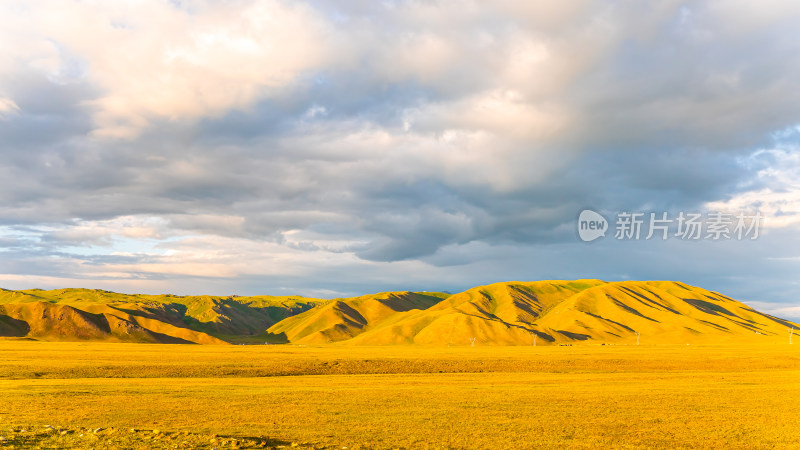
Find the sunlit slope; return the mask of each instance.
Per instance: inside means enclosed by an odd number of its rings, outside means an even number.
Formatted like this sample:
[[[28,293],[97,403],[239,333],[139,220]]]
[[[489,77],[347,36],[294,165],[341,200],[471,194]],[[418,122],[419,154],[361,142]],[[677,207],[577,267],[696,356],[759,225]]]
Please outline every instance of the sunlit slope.
[[[0,290],[0,336],[13,336],[52,340],[101,340],[135,342],[190,342],[204,344],[251,339],[262,341],[265,328],[285,318],[311,308],[323,300],[295,297],[222,297],[200,296],[181,297],[169,295],[154,296],[122,294],[99,290],[75,289],[62,289],[49,291],[38,290],[20,291]]]
[[[532,344],[532,329],[530,325],[565,298],[588,287],[603,283],[597,280],[508,282],[477,287],[453,295],[424,311],[411,311],[384,323],[373,325],[369,331],[351,341],[356,344],[398,344],[409,343],[439,345],[461,345],[471,343],[473,338],[478,342],[506,345]]]
[[[191,343],[210,344],[223,342],[207,334],[155,320],[118,312],[111,308],[95,307],[91,309],[98,310],[105,309],[109,312],[90,312],[70,306],[45,302],[20,303],[0,305],[0,322],[12,323],[16,326],[6,335],[47,340],[98,340],[116,342],[171,343]]]
[[[628,281],[606,284],[587,289],[564,300],[534,324],[537,330],[554,338],[556,342],[583,340],[618,343],[631,343],[636,341],[637,334],[641,343],[686,343],[712,341],[751,340],[788,337],[787,328],[797,325],[757,312],[744,304],[718,293],[680,283],[664,281]]]
[[[331,300],[310,310],[286,319],[269,328],[267,332],[293,343],[324,343],[348,340],[376,326],[390,322],[398,316],[409,312],[425,310],[438,303],[448,295],[439,293],[389,292],[352,298]]]
[[[420,344],[425,345],[482,345],[637,344],[672,344],[787,341],[787,328],[800,328],[796,324],[762,313],[725,295],[677,282],[651,281],[552,280],[531,282],[508,282],[476,287],[460,293],[392,292],[322,301],[300,297],[240,297],[127,295],[98,290],[77,289],[12,291],[0,290],[0,336],[49,340],[95,340],[128,342],[267,343],[374,345]]]
[[[382,324],[372,324],[368,330],[348,342],[355,344],[376,345],[408,343],[438,345],[460,345],[483,344],[518,345],[546,345],[583,342],[600,343],[635,344],[638,338],[641,343],[668,344],[746,340],[787,339],[787,328],[797,325],[756,311],[744,304],[718,293],[676,282],[662,281],[605,282],[598,280],[510,282],[474,288],[452,296],[427,310],[408,312]]]

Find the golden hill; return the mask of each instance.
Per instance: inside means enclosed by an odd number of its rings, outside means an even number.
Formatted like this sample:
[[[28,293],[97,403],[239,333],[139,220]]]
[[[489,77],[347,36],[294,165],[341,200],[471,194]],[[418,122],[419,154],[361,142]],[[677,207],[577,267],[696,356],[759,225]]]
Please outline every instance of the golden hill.
[[[445,294],[437,293],[388,292],[347,299],[335,299],[305,312],[285,319],[266,330],[273,335],[280,336],[290,342],[307,343],[327,343],[348,340],[370,329],[375,325],[388,323],[396,316],[404,312],[425,310],[441,301]]]
[[[239,297],[127,295],[98,290],[79,289],[10,291],[0,289],[0,335],[48,340],[98,340],[135,342],[248,343],[278,343],[370,345],[414,344],[435,345],[550,345],[579,343],[612,344],[676,344],[709,342],[787,340],[787,329],[799,325],[757,311],[722,294],[677,282],[576,280],[568,281],[508,282],[476,287],[454,295],[440,293],[394,292],[330,300],[295,297]]]
[[[0,290],[0,336],[23,337],[46,340],[100,340],[130,342],[155,342],[166,343],[185,342],[203,344],[248,341],[264,342],[265,329],[285,318],[311,308],[323,301],[298,297],[276,297],[266,296],[248,297],[176,296],[128,295],[99,290],[77,289],[64,289],[47,291],[34,289],[23,291]]]
[[[758,312],[744,304],[718,293],[676,282],[662,281],[640,281],[606,282],[598,280],[507,282],[478,287],[452,296],[425,311],[409,311],[389,322],[378,324],[350,341],[355,344],[384,344],[407,343],[441,345],[468,345],[477,344],[531,345],[564,344],[580,342],[628,344],[642,343],[653,344],[668,344],[788,338],[787,327],[798,328],[796,324]]]

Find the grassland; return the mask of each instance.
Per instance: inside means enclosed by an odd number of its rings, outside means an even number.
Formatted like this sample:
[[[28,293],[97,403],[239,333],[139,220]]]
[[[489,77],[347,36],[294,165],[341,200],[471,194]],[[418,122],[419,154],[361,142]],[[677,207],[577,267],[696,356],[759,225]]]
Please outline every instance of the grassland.
[[[93,448],[217,448],[297,445],[320,448],[632,448],[655,447],[686,448],[798,448],[800,389],[800,349],[797,345],[723,346],[643,346],[479,347],[226,346],[38,342],[0,340],[0,433],[6,440],[3,448],[26,446]]]

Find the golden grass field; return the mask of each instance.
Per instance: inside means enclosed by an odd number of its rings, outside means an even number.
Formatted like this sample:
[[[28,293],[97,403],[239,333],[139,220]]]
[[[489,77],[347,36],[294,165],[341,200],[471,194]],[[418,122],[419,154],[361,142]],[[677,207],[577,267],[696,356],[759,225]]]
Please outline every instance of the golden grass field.
[[[694,346],[558,346],[458,347],[248,346],[70,343],[0,340],[0,432],[2,447],[89,448],[244,448],[252,446],[342,448],[800,448],[800,345]]]

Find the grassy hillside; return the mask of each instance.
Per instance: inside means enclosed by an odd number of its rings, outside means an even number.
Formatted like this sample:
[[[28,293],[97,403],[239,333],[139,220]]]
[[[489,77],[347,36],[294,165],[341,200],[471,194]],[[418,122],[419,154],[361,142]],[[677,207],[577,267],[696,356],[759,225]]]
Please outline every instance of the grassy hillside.
[[[410,311],[374,327],[367,332],[352,341],[358,344],[392,344],[409,343],[435,345],[471,345],[474,337],[476,344],[531,345],[533,341],[532,334],[537,331],[531,325],[561,301],[582,290],[605,282],[597,280],[568,281],[507,282],[477,287],[451,296],[425,311]],[[547,339],[552,343],[556,339]]]
[[[101,340],[121,342],[200,343],[200,344],[249,341],[264,342],[266,328],[288,317],[309,309],[324,301],[299,297],[258,296],[254,297],[230,297],[121,294],[101,290],[65,289],[47,291],[34,289],[23,291],[0,290],[0,335],[33,338],[43,340]]]
[[[436,293],[416,293],[415,292],[389,292],[346,299],[334,299],[305,312],[286,319],[269,328],[268,332],[274,335],[284,337],[287,341],[295,343],[328,343],[350,339],[372,328],[391,321],[405,312],[422,311],[440,302],[448,294]]]
[[[664,281],[641,281],[605,282],[598,280],[507,282],[478,287],[452,296],[425,311],[411,311],[390,322],[375,326],[351,341],[355,344],[377,344],[408,343],[438,345],[474,345],[498,344],[515,345],[546,345],[581,343],[636,344],[638,339],[641,343],[666,344],[745,340],[788,339],[787,328],[797,325],[756,311],[744,304],[718,293],[676,282]]]
[[[238,297],[130,295],[83,289],[0,291],[0,336],[46,340],[97,340],[125,342],[181,343],[274,343],[372,345],[418,344],[429,345],[556,345],[587,343],[628,345],[643,344],[677,344],[787,340],[787,329],[798,325],[760,312],[719,293],[673,281],[652,281],[550,280],[530,282],[507,282],[477,287],[455,294],[416,292],[388,292],[358,297],[323,300],[298,297]]]

